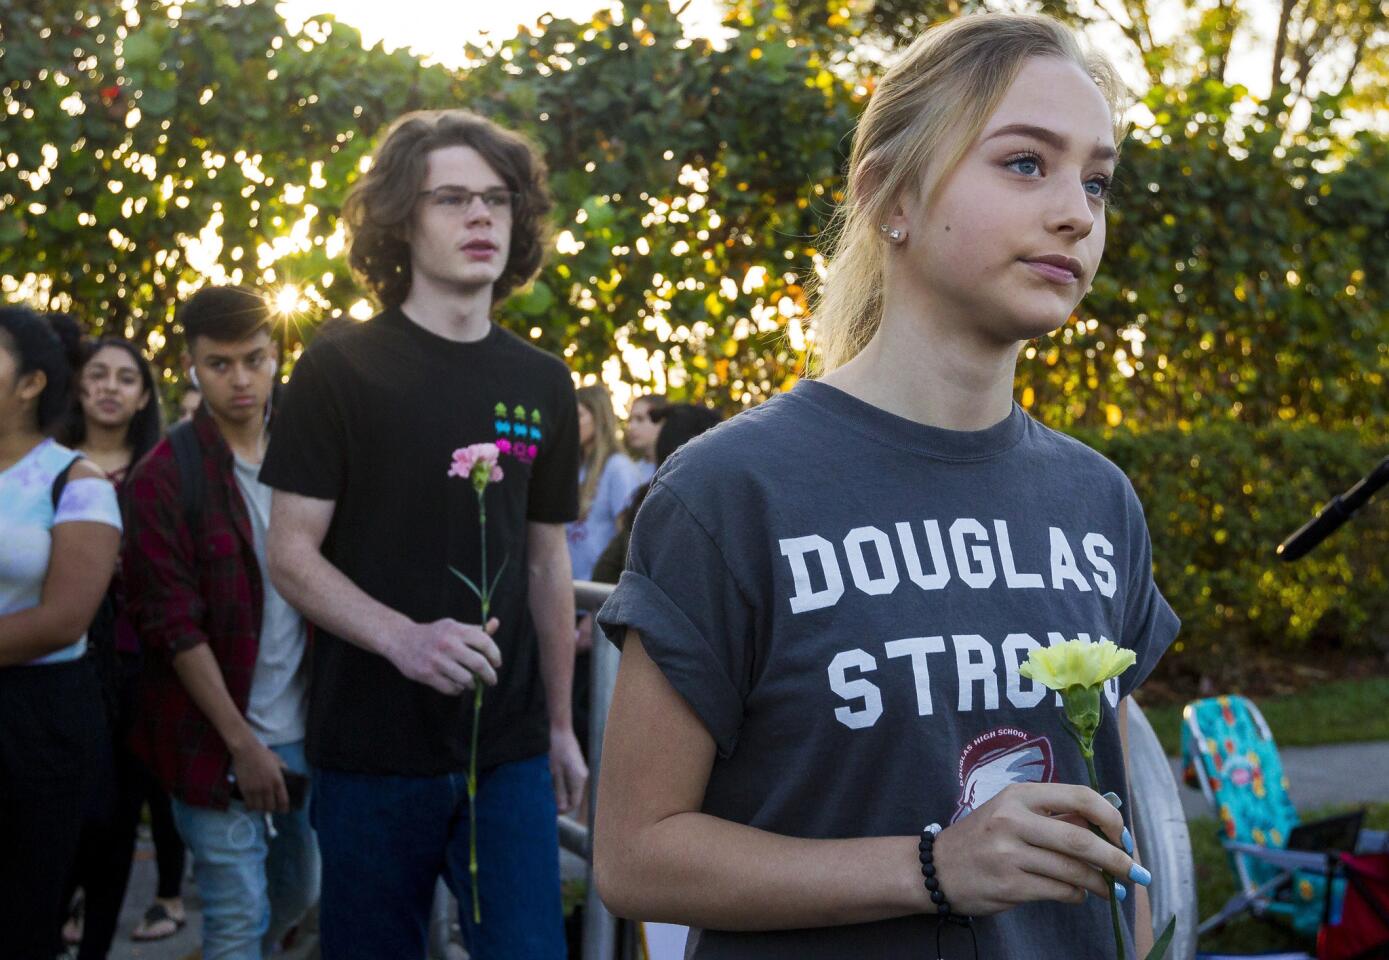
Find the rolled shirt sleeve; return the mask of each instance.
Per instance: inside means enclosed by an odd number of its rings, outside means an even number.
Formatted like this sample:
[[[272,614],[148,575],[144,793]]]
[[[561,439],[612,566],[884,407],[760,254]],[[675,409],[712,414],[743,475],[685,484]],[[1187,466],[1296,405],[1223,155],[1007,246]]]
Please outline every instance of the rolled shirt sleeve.
[[[633,529],[628,564],[614,593],[599,612],[598,622],[609,639],[621,647],[627,629],[636,630],[647,653],[709,731],[721,756],[728,757],[736,746],[752,675],[755,608],[736,580],[715,539],[671,489],[657,481],[640,509]]]

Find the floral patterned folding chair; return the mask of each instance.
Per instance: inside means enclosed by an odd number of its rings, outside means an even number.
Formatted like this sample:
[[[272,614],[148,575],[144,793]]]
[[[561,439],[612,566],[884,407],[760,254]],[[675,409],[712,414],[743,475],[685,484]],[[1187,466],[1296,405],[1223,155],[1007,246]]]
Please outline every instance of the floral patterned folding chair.
[[[1384,833],[1359,829],[1364,811],[1303,823],[1288,796],[1288,784],[1273,737],[1258,707],[1242,696],[1223,696],[1190,702],[1183,710],[1182,755],[1187,783],[1199,786],[1219,818],[1221,839],[1241,889],[1212,917],[1199,924],[1198,935],[1217,929],[1247,910],[1255,916],[1280,916],[1310,939],[1324,921],[1337,922],[1346,881],[1339,875],[1338,853],[1381,849],[1385,841]]]

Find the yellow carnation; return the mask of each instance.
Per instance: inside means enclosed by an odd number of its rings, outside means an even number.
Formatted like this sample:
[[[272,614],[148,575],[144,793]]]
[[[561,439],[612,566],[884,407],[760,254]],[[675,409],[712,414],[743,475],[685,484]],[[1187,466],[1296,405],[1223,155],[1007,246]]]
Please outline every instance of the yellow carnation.
[[[1134,665],[1137,657],[1132,650],[1121,648],[1110,641],[1090,642],[1076,639],[1043,648],[1034,648],[1019,669],[1020,674],[1058,692],[1077,687],[1097,687]]]

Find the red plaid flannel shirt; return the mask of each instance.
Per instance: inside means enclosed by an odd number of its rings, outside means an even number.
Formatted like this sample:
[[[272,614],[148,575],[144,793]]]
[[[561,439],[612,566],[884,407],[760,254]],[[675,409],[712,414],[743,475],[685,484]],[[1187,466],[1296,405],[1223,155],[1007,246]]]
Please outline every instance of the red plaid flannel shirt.
[[[203,449],[204,490],[198,529],[189,530],[180,499],[178,468],[170,442],[165,438],[136,466],[129,480],[123,565],[128,612],[144,646],[145,660],[131,745],[166,789],[189,805],[224,809],[229,803],[231,756],[221,736],[186,691],[171,665],[174,654],[205,642],[210,646],[234,703],[245,714],[258,652],[263,590],[248,513],[235,479],[233,454],[208,413],[199,408],[193,422]]]

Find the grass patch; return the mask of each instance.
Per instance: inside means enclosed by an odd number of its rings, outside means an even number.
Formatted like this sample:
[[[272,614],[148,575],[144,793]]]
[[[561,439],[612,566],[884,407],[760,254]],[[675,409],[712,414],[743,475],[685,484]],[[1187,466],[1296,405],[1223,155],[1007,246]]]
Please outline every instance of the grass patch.
[[[1279,746],[1307,746],[1358,741],[1389,740],[1389,678],[1371,678],[1326,683],[1292,694],[1263,698],[1252,698],[1263,713]],[[1168,756],[1176,756],[1180,752],[1181,703],[1142,707]]]
[[[1197,884],[1200,919],[1214,915],[1235,891],[1235,879],[1217,835],[1217,824],[1212,818],[1190,820],[1189,826]],[[1202,937],[1198,945],[1199,951],[1239,953],[1303,950],[1311,952],[1314,945],[1293,934],[1290,928],[1277,921],[1256,919],[1246,914],[1215,933]],[[1365,826],[1374,829],[1389,829],[1389,803],[1368,805]],[[1349,807],[1335,807],[1307,814],[1308,820],[1354,809]]]

